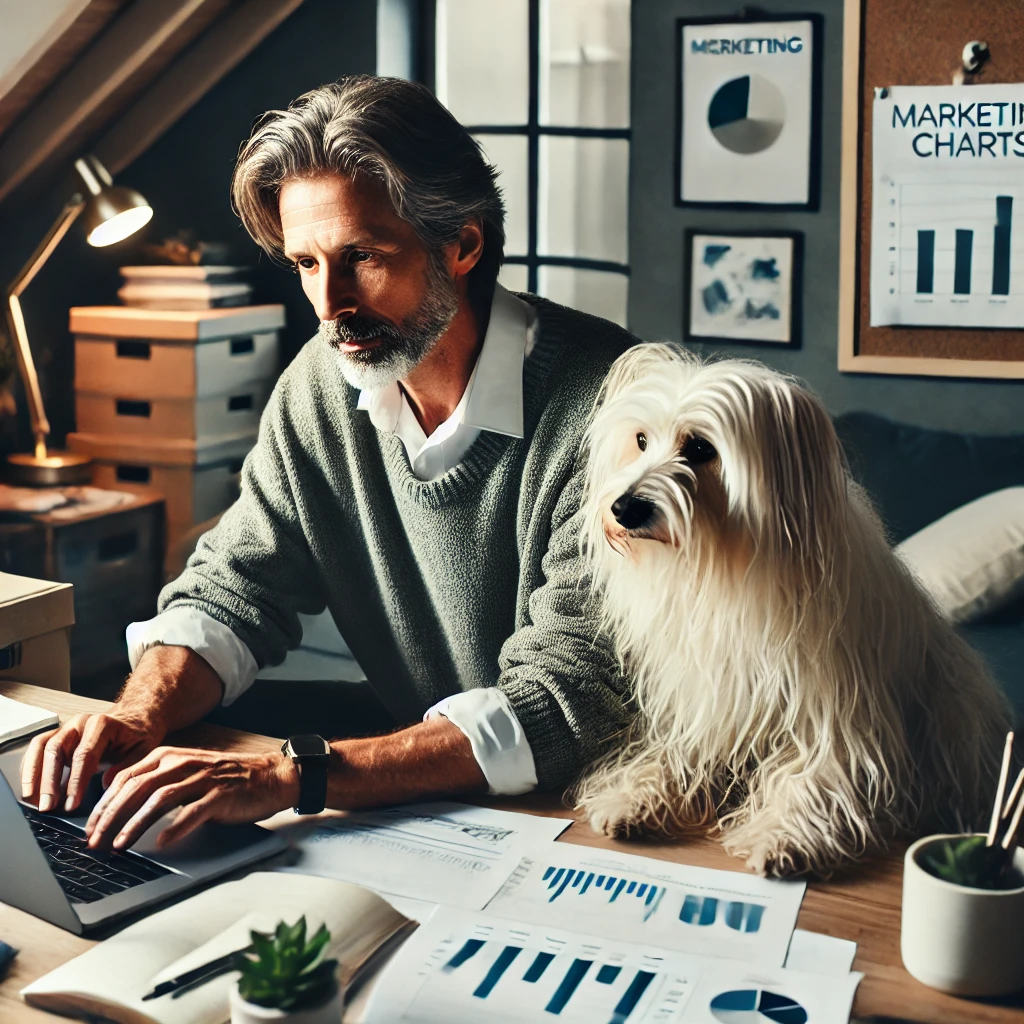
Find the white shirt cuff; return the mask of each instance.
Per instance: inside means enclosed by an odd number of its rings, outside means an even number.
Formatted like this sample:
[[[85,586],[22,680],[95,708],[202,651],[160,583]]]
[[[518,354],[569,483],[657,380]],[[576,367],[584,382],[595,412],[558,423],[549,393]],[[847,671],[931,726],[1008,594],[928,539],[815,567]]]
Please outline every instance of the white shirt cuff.
[[[130,665],[133,671],[145,651],[154,646],[163,645],[188,647],[203,658],[219,676],[224,686],[223,705],[229,705],[253,683],[258,671],[257,663],[246,645],[227,627],[200,610],[192,607],[180,606],[169,609],[149,620],[131,623],[127,628],[126,635]]]
[[[488,783],[490,795],[519,795],[532,790],[538,785],[533,754],[520,723],[506,695],[495,687],[481,687],[449,696],[431,707],[424,716],[424,720],[440,715],[446,717],[468,737],[476,760]]]

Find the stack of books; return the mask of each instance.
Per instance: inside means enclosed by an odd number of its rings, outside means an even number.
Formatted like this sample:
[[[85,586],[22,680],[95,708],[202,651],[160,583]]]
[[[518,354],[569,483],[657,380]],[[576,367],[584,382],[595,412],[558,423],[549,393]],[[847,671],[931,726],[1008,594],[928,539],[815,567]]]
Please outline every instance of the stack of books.
[[[253,287],[244,279],[248,271],[247,267],[203,265],[154,265],[150,266],[128,266],[119,268],[125,282],[117,294],[125,306],[166,310],[195,310],[249,305]]]

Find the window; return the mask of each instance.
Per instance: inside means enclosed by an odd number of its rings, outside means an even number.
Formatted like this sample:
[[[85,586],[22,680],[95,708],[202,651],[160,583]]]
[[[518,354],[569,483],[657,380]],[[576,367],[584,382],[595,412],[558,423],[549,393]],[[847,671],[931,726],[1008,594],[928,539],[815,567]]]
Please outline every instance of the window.
[[[506,262],[499,279],[508,288],[533,292],[625,325],[628,293],[628,222],[630,0],[436,0],[434,80],[438,97],[479,141],[491,163],[498,167],[506,205]]]

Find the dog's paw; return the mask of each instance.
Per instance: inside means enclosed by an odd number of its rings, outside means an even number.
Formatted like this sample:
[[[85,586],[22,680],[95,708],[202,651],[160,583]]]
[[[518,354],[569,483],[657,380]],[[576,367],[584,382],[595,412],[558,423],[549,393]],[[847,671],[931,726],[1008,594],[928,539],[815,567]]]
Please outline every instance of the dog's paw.
[[[745,854],[745,863],[748,870],[762,877],[770,877],[776,874],[774,867],[776,862],[774,850],[766,844],[761,844]]]
[[[767,869],[771,858],[771,850],[767,843],[749,843],[741,836],[726,836],[722,844],[726,853],[733,857],[744,860],[748,869],[757,874],[764,876],[768,873]]]
[[[766,877],[781,878],[805,872],[807,868],[806,858],[782,835],[771,835],[756,839],[737,833],[723,839],[723,847],[729,855],[745,860],[746,867],[754,873]]]
[[[628,794],[620,792],[609,792],[587,800],[583,807],[590,825],[595,831],[612,838],[625,838],[639,833],[641,826],[638,807],[635,800]]]

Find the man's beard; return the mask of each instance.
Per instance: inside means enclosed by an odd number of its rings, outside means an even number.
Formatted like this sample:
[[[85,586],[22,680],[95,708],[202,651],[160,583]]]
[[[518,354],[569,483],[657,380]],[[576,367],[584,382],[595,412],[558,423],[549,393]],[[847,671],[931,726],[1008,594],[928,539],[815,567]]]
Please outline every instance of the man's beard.
[[[318,333],[320,337],[338,351],[342,373],[348,383],[357,389],[378,390],[404,378],[426,357],[447,330],[458,310],[458,296],[453,282],[440,259],[432,256],[429,263],[426,295],[419,307],[399,324],[371,317],[355,314],[343,320],[321,321]],[[339,347],[342,343],[366,341],[379,338],[379,343],[371,348],[353,352],[342,351]]]

